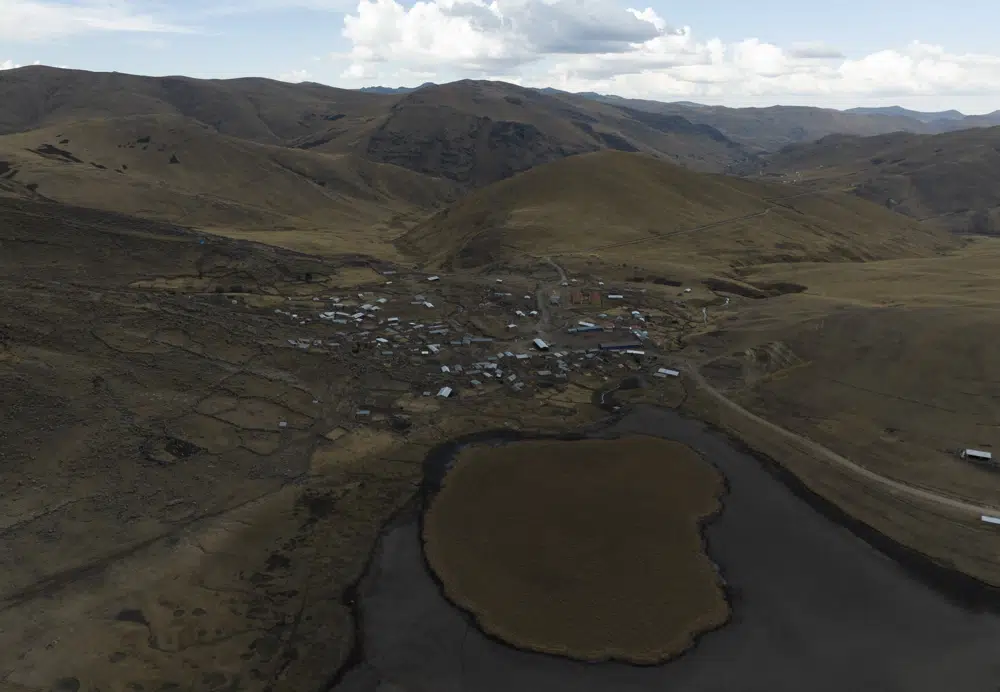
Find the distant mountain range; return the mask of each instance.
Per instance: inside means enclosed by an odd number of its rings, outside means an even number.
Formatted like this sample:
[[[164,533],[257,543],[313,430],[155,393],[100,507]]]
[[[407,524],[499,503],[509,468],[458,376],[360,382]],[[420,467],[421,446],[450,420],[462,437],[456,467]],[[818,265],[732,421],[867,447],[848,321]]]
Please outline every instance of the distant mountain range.
[[[848,109],[843,112],[867,115],[885,115],[907,117],[926,122],[932,122],[938,120],[945,120],[960,121],[968,117],[964,114],[956,110],[952,110],[936,112],[924,112],[907,109],[897,106],[887,107],[861,107]],[[1000,111],[997,111],[990,115],[999,115]]]
[[[373,86],[360,88],[359,91],[367,93],[386,94],[392,95],[395,94],[405,94],[410,93],[418,89],[431,86],[436,86],[436,84],[432,82],[426,82],[417,87],[397,87]]]
[[[837,190],[852,184],[859,195],[914,218],[942,217],[953,230],[1000,228],[1000,187],[996,187],[1000,131],[1000,115],[966,116],[955,111],[924,113],[898,108],[838,110],[806,107],[730,108],[685,102],[671,103],[468,80],[410,88],[349,90],[313,83],[292,84],[268,79],[201,80],[182,77],[147,77],[34,66],[0,72],[0,195],[50,199],[218,229],[328,228],[331,218],[344,233],[363,231],[432,209],[468,192],[564,158],[607,150],[644,154],[702,173],[726,173],[781,181],[826,180]],[[202,203],[207,190],[217,203]]]
[[[844,110],[797,106],[783,106],[740,108],[706,105],[688,101],[667,102],[627,98],[590,92],[567,92],[552,88],[537,88],[538,92],[563,98],[585,99],[655,114],[680,116],[694,123],[713,127],[729,138],[755,152],[776,151],[787,145],[818,140],[832,134],[873,136],[897,132],[908,132],[918,134],[936,134],[971,128],[1000,126],[1000,110],[984,115],[966,115],[956,110],[936,112],[922,112],[896,106],[884,107],[861,107]],[[370,93],[401,95],[436,85],[429,82],[417,87],[367,87],[360,90]]]

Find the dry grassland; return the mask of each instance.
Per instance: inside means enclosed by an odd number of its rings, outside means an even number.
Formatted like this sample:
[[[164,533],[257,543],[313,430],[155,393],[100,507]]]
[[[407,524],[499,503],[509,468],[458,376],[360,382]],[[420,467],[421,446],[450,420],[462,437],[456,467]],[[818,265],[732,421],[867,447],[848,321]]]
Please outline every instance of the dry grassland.
[[[0,157],[7,176],[0,183],[53,200],[181,224],[229,237],[261,241],[295,250],[325,255],[359,253],[397,257],[390,241],[408,226],[407,217],[451,199],[454,185],[398,167],[372,162],[351,154],[325,154],[226,137],[193,120],[178,116],[159,115],[90,120],[0,137]]]
[[[689,344],[706,363],[703,374],[742,406],[772,422],[814,441],[883,476],[947,496],[994,507],[1000,505],[1000,469],[960,459],[959,450],[969,447],[995,451],[1000,447],[1000,409],[995,396],[1000,367],[993,343],[1000,309],[1000,290],[991,269],[1000,259],[1000,243],[984,238],[949,256],[842,265],[801,264],[759,267],[745,275],[752,282],[789,281],[809,287],[805,292],[766,300],[741,300]],[[699,415],[724,425],[748,443],[774,457],[849,512],[914,549],[987,582],[1000,583],[1000,564],[996,552],[996,533],[973,517],[956,518],[918,502],[903,503],[855,478],[817,463],[810,455],[708,403],[691,396],[685,404]]]
[[[495,447],[478,446],[464,450],[426,514],[424,532],[427,556],[450,598],[474,614],[484,630],[517,646],[587,660],[616,659],[650,664],[668,659],[687,649],[698,634],[722,625],[729,612],[715,569],[703,548],[699,523],[718,510],[724,482],[716,470],[686,446],[654,438],[633,437],[609,441],[564,442],[534,441]]]
[[[474,268],[526,254],[592,258],[607,264],[625,263],[640,266],[668,262],[714,270],[771,262],[831,261],[836,262],[930,255],[955,245],[951,237],[847,194],[831,193],[818,198],[782,199],[796,192],[784,186],[763,184],[730,177],[696,173],[652,157],[607,151],[568,158],[536,168],[471,194],[409,231],[398,241],[401,248],[440,266]]]

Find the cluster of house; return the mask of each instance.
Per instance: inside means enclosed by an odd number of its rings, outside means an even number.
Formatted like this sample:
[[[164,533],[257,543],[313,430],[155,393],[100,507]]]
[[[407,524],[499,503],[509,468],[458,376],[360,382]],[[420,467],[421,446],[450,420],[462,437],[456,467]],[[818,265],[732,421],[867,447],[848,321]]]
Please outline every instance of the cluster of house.
[[[414,295],[405,309],[400,304],[405,298],[379,296],[374,292],[364,291],[353,295],[311,299],[322,304],[311,310],[274,310],[303,326],[313,321],[344,326],[330,336],[286,339],[289,346],[305,350],[323,350],[350,347],[352,351],[369,353],[386,367],[423,371],[424,395],[451,399],[459,390],[502,387],[518,393],[530,385],[551,386],[567,379],[573,371],[604,372],[624,369],[645,370],[647,331],[643,328],[646,318],[639,310],[612,318],[606,312],[598,316],[605,324],[583,321],[567,330],[569,334],[607,332],[610,338],[588,347],[555,349],[538,337],[523,348],[494,348],[494,338],[470,334],[455,320],[440,321],[413,319],[413,314],[435,307],[433,298],[422,294]],[[507,306],[512,312],[508,329],[518,328],[520,321],[538,316],[538,311]],[[650,370],[653,377],[678,377],[680,371],[661,367]],[[411,317],[386,316],[385,312],[393,304]],[[490,298],[508,299],[513,297],[510,292],[492,291]],[[615,340],[610,334],[623,332],[628,338]],[[440,276],[425,277],[430,284],[440,281]],[[608,296],[614,300],[624,298],[619,293]],[[526,302],[534,299],[530,294],[523,297]]]

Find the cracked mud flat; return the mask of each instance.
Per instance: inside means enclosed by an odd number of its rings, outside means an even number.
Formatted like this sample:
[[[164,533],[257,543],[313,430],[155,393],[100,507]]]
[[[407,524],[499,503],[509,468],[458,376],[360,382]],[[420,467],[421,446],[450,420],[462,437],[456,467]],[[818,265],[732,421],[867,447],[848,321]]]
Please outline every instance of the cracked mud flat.
[[[993,593],[972,593],[968,583],[915,563],[904,567],[812,507],[755,460],[700,423],[663,410],[641,407],[598,435],[653,434],[687,444],[715,463],[730,484],[721,516],[705,529],[709,552],[726,579],[733,609],[731,623],[704,636],[692,650],[668,665],[643,667],[617,663],[590,664],[516,649],[483,635],[465,614],[445,600],[423,557],[417,516],[388,527],[361,590],[362,658],[333,688],[339,692],[414,692],[421,690],[484,692],[523,690],[693,690],[715,692],[739,690],[796,691],[879,690],[889,692],[994,692],[1000,684],[1000,607]]]

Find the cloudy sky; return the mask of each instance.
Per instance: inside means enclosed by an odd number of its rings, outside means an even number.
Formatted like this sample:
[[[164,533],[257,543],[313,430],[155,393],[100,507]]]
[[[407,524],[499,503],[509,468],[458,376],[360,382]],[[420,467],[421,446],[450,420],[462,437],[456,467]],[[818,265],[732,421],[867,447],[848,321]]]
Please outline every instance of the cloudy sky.
[[[1000,44],[994,38],[1000,19],[1000,3],[995,0],[842,0],[822,3],[799,0],[687,0],[263,0],[0,0],[0,69],[35,63],[81,69],[155,75],[180,74],[208,78],[262,76],[291,81],[312,81],[348,88],[370,85],[407,86],[465,78],[501,79],[521,84],[662,100],[687,100],[732,106],[794,104],[836,107],[897,104],[924,110],[958,109],[974,114],[1000,109]]]

